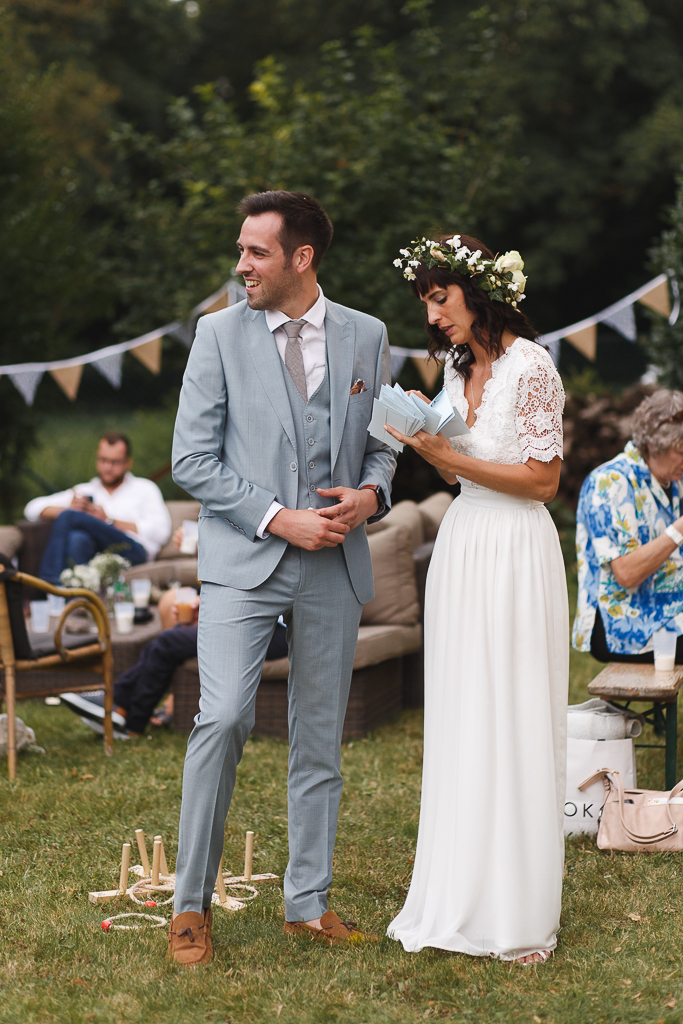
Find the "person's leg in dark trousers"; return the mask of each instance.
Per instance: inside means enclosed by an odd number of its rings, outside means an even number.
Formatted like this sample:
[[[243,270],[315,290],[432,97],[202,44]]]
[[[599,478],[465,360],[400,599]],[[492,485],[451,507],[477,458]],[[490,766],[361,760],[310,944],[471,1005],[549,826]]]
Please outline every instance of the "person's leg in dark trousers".
[[[144,546],[116,528],[84,512],[67,509],[56,518],[43,556],[40,571],[40,577],[48,582],[59,585],[61,572],[70,565],[85,564],[98,552],[111,548],[134,565],[142,564],[148,560],[148,554]]]
[[[136,733],[143,733],[157,704],[170,688],[173,675],[176,669],[187,660],[197,656],[197,626],[180,625],[163,631],[145,645],[135,666],[120,675],[114,686],[114,704],[127,712],[126,720],[128,729]]]
[[[605,631],[599,608],[596,612],[595,622],[591,638],[591,653],[596,660],[605,663],[615,662],[641,664],[654,664],[654,653],[650,652],[643,654],[633,655],[614,653],[610,651],[607,643]],[[683,636],[679,636],[677,639],[675,664],[683,664]]]

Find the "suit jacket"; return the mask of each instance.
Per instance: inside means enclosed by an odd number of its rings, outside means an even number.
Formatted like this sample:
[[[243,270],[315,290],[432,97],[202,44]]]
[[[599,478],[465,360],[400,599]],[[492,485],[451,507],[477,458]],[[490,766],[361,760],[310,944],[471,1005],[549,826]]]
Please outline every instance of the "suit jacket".
[[[283,375],[284,366],[262,311],[252,310],[245,301],[200,319],[184,377],[173,443],[173,480],[200,502],[198,579],[240,589],[254,589],[272,575],[288,543],[274,534],[260,540],[255,534],[273,499],[296,509],[299,460],[307,455],[298,452],[291,409]],[[383,383],[390,382],[390,356],[386,327],[375,318],[326,300],[326,332],[330,390],[332,486],[359,487],[367,483],[380,485],[385,497],[387,513],[395,461],[391,449],[367,434],[373,402]],[[348,533],[342,546],[353,588],[360,603],[367,603],[373,596],[372,568],[364,525]],[[351,386],[356,378],[365,380],[367,391],[350,396]]]

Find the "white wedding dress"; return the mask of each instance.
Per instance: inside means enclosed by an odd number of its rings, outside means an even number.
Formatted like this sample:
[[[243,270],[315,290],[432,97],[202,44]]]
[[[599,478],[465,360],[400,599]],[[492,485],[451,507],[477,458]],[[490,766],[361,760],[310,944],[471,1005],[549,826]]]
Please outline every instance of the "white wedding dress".
[[[423,776],[419,831],[413,876],[405,905],[387,931],[410,952],[428,946],[475,955],[508,959],[555,947],[560,915],[564,852],[565,748],[569,648],[569,623],[564,565],[555,527],[544,504],[488,490],[462,479],[462,493],[451,505],[439,530],[428,575],[425,614],[425,712]],[[536,343],[519,338],[494,363],[471,434],[451,440],[458,452],[491,462],[520,465],[530,458],[547,463],[562,452],[563,385],[548,353]],[[446,365],[446,387],[453,406],[466,418],[468,413],[462,378]]]

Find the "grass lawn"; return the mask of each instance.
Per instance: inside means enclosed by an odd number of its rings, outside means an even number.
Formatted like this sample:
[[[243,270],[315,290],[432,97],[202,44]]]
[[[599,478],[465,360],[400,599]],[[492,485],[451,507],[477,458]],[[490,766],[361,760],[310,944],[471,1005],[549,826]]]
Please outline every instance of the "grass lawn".
[[[568,840],[561,934],[557,955],[542,967],[528,968],[430,950],[410,955],[388,938],[366,948],[328,949],[284,938],[282,889],[264,886],[258,899],[238,914],[217,911],[214,924],[215,961],[208,968],[182,971],[166,959],[166,931],[103,933],[99,925],[104,916],[131,908],[123,899],[99,908],[88,903],[88,890],[116,887],[121,842],[134,842],[134,829],[141,826],[149,837],[162,832],[172,866],[176,843],[185,739],[171,734],[117,744],[114,758],[104,759],[99,740],[66,708],[20,703],[20,712],[48,753],[21,755],[18,782],[10,787],[3,763],[0,772],[0,1022],[10,1024],[139,1024],[213,1022],[396,1024],[426,1020],[574,1024],[578,1022],[630,1022],[679,1024],[683,1017],[683,923],[679,859],[674,855],[637,856],[600,854],[591,838]],[[331,907],[380,935],[402,904],[410,881],[419,807],[422,736],[421,713],[407,711],[399,721],[343,749],[344,790],[336,851]],[[251,739],[247,745],[226,830],[225,866],[240,872],[246,828],[256,831],[255,870],[283,873],[287,862],[286,743]],[[585,684],[600,668],[590,657],[572,654],[570,701],[586,699]],[[663,786],[663,751],[639,750],[639,783]]]

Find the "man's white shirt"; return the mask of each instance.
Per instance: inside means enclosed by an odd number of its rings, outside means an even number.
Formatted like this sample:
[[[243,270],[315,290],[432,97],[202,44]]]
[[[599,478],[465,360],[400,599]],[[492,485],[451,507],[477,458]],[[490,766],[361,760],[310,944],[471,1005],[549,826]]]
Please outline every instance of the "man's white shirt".
[[[98,477],[67,490],[49,496],[36,498],[29,502],[25,509],[25,518],[31,521],[38,520],[43,510],[50,506],[69,508],[75,495],[92,497],[93,503],[102,507],[107,517],[119,521],[134,523],[138,531],[124,531],[130,538],[139,542],[145,547],[150,560],[154,559],[157,553],[170,537],[171,529],[171,518],[160,491],[154,482],[144,478],[137,478],[130,472],[125,474],[122,483],[110,494]]]
[[[318,298],[314,304],[300,319],[306,321],[300,332],[299,340],[303,361],[308,399],[310,399],[323,381],[326,370],[326,333],[324,324],[326,313],[325,299],[322,290],[318,284]],[[279,310],[265,310],[266,326],[273,333],[279,354],[284,364],[286,348],[288,337],[282,326],[292,318]],[[265,540],[267,526],[280,509],[285,506],[274,500],[257,528],[256,535]]]

